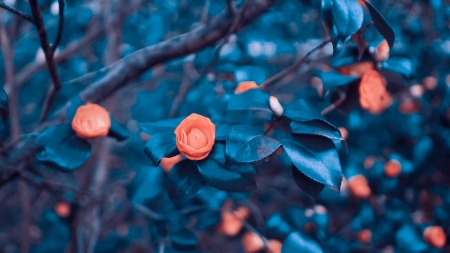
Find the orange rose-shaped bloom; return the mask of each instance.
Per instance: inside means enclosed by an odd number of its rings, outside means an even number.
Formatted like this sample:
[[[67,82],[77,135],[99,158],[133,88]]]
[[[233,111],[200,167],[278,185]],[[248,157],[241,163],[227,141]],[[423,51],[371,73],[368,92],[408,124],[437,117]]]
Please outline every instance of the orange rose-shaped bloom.
[[[355,175],[348,179],[348,181],[349,185],[348,185],[350,193],[354,196],[360,198],[366,198],[370,196],[371,192],[367,179],[362,175]]]
[[[364,62],[361,62],[354,64],[346,66],[344,66],[336,68],[337,71],[343,75],[354,76],[359,77],[363,75],[367,72],[374,69],[374,65],[372,62],[368,61]]]
[[[173,166],[182,160],[182,156],[181,155],[177,155],[172,157],[166,158],[162,158],[160,162],[160,165],[167,174]]]
[[[386,89],[386,82],[384,78],[378,71],[374,70],[370,70],[364,74],[360,82],[359,90],[360,98],[359,100],[361,107],[367,110],[373,114],[378,114],[390,106],[392,102],[392,98]]]
[[[396,177],[401,173],[401,169],[402,169],[400,162],[399,162],[396,160],[389,160],[384,166],[384,172],[386,176],[391,178]]]
[[[443,229],[439,226],[429,226],[424,230],[423,235],[423,239],[430,245],[434,247],[441,248],[446,245],[446,235]]]
[[[239,83],[235,90],[235,94],[240,94],[251,89],[257,89],[260,87],[255,83],[257,82],[251,81],[245,81],[247,82],[243,82]]]
[[[381,62],[385,61],[389,58],[390,50],[389,45],[386,40],[383,40],[378,46],[374,55],[375,60],[379,62]]]
[[[78,108],[74,117],[72,121],[72,128],[76,133],[76,134],[82,138],[89,139],[107,135],[110,129],[111,125],[111,121],[110,116],[107,110],[99,105],[95,104],[86,104]]]
[[[184,119],[177,127],[174,132],[176,136],[176,143],[177,147],[181,154],[185,156],[191,160],[201,160],[207,157],[210,152],[211,151],[215,141],[215,125],[211,122],[209,118],[193,113]]]

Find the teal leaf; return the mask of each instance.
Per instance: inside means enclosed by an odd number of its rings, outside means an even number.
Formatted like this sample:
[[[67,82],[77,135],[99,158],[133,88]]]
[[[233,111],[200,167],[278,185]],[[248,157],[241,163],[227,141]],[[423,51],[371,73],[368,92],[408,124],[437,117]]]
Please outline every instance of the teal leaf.
[[[292,165],[292,171],[294,180],[297,185],[304,191],[308,194],[315,198],[318,197],[321,192],[324,188],[325,185],[314,180],[304,174],[294,165]]]
[[[339,130],[333,126],[324,122],[320,120],[312,120],[314,121],[310,121],[302,122],[292,121],[290,125],[291,132],[295,134],[300,134],[317,135],[325,137],[329,139],[342,141],[344,140],[341,135]]]
[[[112,117],[111,119],[111,126],[109,131],[108,136],[112,137],[119,141],[122,141],[126,139],[131,136],[131,134],[126,128],[121,125],[115,120]]]
[[[170,198],[175,202],[183,202],[188,200],[196,196],[203,188],[206,184],[199,172],[197,166],[195,162],[190,160],[183,160],[172,167],[168,174],[167,181],[167,190]]]
[[[209,156],[206,158],[197,162],[198,169],[204,180],[212,186],[218,189],[230,192],[234,192],[247,191],[256,189],[255,172],[252,164],[246,163],[239,164],[237,163],[225,164],[225,144],[218,142],[216,142]]]
[[[176,119],[161,120],[161,121],[145,123],[141,123],[140,126],[142,130],[146,133],[151,136],[162,133],[169,132],[173,133],[174,132],[176,128],[184,118],[174,118]]]
[[[152,161],[155,165],[159,165],[161,159],[165,157],[172,157],[180,153],[179,152],[176,146],[176,135],[172,132],[168,132],[164,133],[158,134],[152,136],[145,146],[144,149],[145,154],[150,157]]]
[[[310,238],[305,235],[304,235],[299,232],[293,232],[287,237],[283,243],[281,253],[291,253],[295,252],[308,253],[323,253],[323,251],[319,244]]]
[[[151,200],[155,198],[161,194],[164,188],[164,172],[162,168],[156,167],[146,167],[141,169],[135,177],[137,186],[136,190],[133,195],[131,202],[134,204],[145,204],[145,202]]]
[[[323,88],[324,92],[334,88],[344,86],[349,84],[359,79],[358,77],[351,76],[347,76],[343,75],[338,72],[333,70],[327,71],[325,71],[319,70],[315,72],[315,76],[316,76],[321,79],[321,80],[323,84]]]
[[[68,120],[69,123],[71,123],[75,115],[78,108],[84,104],[79,96],[74,97],[76,98],[71,99],[68,106],[66,110],[66,116]]]
[[[390,25],[388,23],[383,16],[370,2],[365,0],[366,5],[369,10],[370,13],[375,26],[380,34],[385,38],[388,43],[389,47],[392,48],[395,40],[395,35],[394,31]]]
[[[239,162],[254,162],[263,159],[268,156],[272,154],[280,145],[279,141],[273,138],[264,135],[264,132],[260,129],[256,127],[249,125],[238,125],[234,126],[228,136],[226,143],[226,154],[231,157],[234,161]]]
[[[414,65],[411,60],[410,60],[406,58],[389,58],[388,60],[382,63],[382,68],[389,71],[397,73],[409,78],[415,75],[415,69]]]
[[[296,140],[281,139],[281,142],[287,154],[297,169],[310,178],[320,183],[337,188],[339,188],[342,180],[342,172],[339,157],[332,141],[322,137],[306,135],[300,135],[295,137]]]
[[[198,242],[195,234],[190,230],[186,228],[181,228],[176,231],[170,233],[170,239],[172,247],[180,251],[185,251],[194,250],[196,247]]]
[[[355,0],[334,0],[333,7],[332,5],[333,22],[336,27],[341,38],[345,39],[350,36],[357,32],[362,26],[364,18],[364,12],[362,6]]]
[[[273,113],[270,107],[269,100],[270,95],[266,93],[259,89],[252,89],[243,93],[234,95],[230,99],[227,107],[226,114],[226,118],[231,122],[242,123],[251,121],[256,122],[269,120],[273,117]]]
[[[45,164],[55,167],[55,168],[64,172],[69,172],[81,166],[89,157],[91,153],[91,146],[89,142],[77,136],[69,124],[60,124],[49,128],[37,136],[35,143],[36,145],[36,156],[37,160]]]

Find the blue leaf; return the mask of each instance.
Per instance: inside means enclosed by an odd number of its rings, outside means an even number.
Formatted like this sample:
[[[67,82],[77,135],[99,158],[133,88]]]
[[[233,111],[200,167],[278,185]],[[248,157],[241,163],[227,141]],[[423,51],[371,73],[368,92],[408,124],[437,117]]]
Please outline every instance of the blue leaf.
[[[292,230],[292,229],[288,223],[284,220],[279,212],[276,212],[271,215],[267,218],[266,225],[266,229],[267,233],[270,237],[281,238],[285,238]]]
[[[269,100],[270,95],[266,93],[259,89],[252,89],[240,94],[233,95],[230,99],[228,105],[226,112],[226,117],[229,121],[233,122],[244,123],[251,121],[259,122],[260,121],[265,121],[269,120],[273,117],[273,113],[270,107]]]
[[[116,121],[115,120],[111,118],[111,125],[110,129],[108,133],[108,136],[112,137],[119,141],[122,141],[126,139],[131,136],[131,133],[126,130],[128,129],[125,128]]]
[[[91,146],[89,142],[77,136],[69,124],[60,124],[49,128],[37,136],[35,144],[36,144],[36,156],[37,160],[43,163],[51,165],[64,172],[69,172],[79,167],[89,158],[91,151]]]
[[[232,192],[247,191],[256,189],[255,172],[252,164],[238,164],[234,163],[225,165],[225,145],[217,141],[210,154],[206,159],[197,161],[199,171],[205,181],[212,186],[225,191]]]
[[[380,12],[368,1],[365,1],[367,8],[368,8],[375,26],[381,35],[385,38],[388,43],[389,47],[392,48],[395,40],[395,34],[393,29],[392,28],[384,18]]]
[[[313,240],[304,235],[299,232],[292,232],[286,239],[283,243],[281,253],[292,253],[296,252],[307,253],[323,253],[323,251],[321,247]]]
[[[186,228],[182,228],[170,234],[171,245],[176,249],[181,251],[194,250],[197,245],[197,239],[195,234],[190,230]]]
[[[146,133],[151,136],[162,133],[169,132],[173,133],[176,128],[184,118],[174,118],[176,119],[161,120],[161,121],[145,123],[140,123],[140,126],[142,130]]]
[[[172,167],[168,174],[167,181],[167,190],[170,198],[175,202],[181,202],[186,201],[192,198],[198,194],[203,188],[206,184],[199,172],[197,166],[195,162],[190,160],[183,160]]]
[[[312,121],[302,122],[292,121],[290,125],[291,132],[295,134],[300,134],[317,135],[325,137],[332,140],[337,140],[342,141],[344,140],[341,135],[339,130],[336,128],[320,120],[314,120]]]
[[[73,119],[75,115],[78,108],[84,104],[79,96],[74,97],[76,98],[70,100],[69,105],[66,110],[66,116],[68,120],[69,123],[72,122]]]
[[[147,200],[151,200],[160,195],[160,194],[164,188],[164,172],[162,168],[156,167],[145,167],[139,171],[135,178],[138,180],[137,185],[138,183],[137,189],[133,195],[131,202],[134,204],[144,204]]]
[[[176,146],[176,138],[174,132],[165,132],[167,133],[157,134],[152,136],[145,146],[144,149],[145,154],[150,157],[152,161],[155,165],[159,165],[161,159],[165,157],[172,157],[180,153],[179,152]]]
[[[389,58],[388,60],[382,63],[382,68],[391,71],[405,76],[406,77],[411,77],[415,75],[415,68],[413,64],[410,59],[404,58]]]
[[[298,140],[292,140],[282,139],[281,142],[286,152],[295,166],[297,168],[305,175],[320,183],[334,187],[339,188],[342,180],[342,174],[339,157],[333,143],[328,139],[321,137],[304,135],[295,137]]]
[[[316,71],[315,75],[319,78],[320,78],[323,84],[324,93],[328,90],[338,87],[344,86],[359,79],[358,77],[350,76],[346,76],[342,75],[338,72],[333,70],[328,71],[324,71],[320,70]]]
[[[364,17],[364,12],[362,6],[355,0],[335,0],[332,7],[333,21],[337,29],[340,36],[344,39],[352,35],[358,31],[361,27],[363,23]]]
[[[308,194],[315,198],[317,198],[321,192],[324,188],[325,185],[314,180],[304,174],[293,164],[292,165],[292,171],[295,182],[300,188]]]
[[[279,141],[270,137],[265,136],[262,130],[256,127],[249,125],[237,125],[239,126],[234,126],[228,136],[226,143],[226,154],[230,157],[237,162],[254,162],[263,159],[268,156],[272,154],[280,145]]]
[[[424,242],[412,225],[408,224],[405,224],[396,232],[395,237],[396,243],[399,249],[403,252],[423,252],[427,250],[428,249],[428,245]]]

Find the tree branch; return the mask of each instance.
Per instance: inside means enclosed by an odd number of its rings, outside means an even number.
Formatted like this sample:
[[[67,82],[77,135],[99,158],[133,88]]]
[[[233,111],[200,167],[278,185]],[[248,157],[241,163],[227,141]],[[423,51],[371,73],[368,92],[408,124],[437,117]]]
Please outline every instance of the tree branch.
[[[35,19],[30,15],[23,12],[14,8],[14,7],[8,5],[2,2],[0,4],[0,8],[6,9],[7,10],[21,17],[34,24],[36,23]]]
[[[56,36],[54,42],[51,46],[51,49],[53,55],[61,41],[64,23],[64,16],[65,4],[65,0],[58,0],[59,8],[59,19],[57,35]]]
[[[287,76],[294,73],[308,58],[311,54],[327,45],[332,40],[330,39],[324,41],[313,49],[291,66],[285,69],[271,77],[264,82],[260,85],[260,89],[266,89],[270,86],[274,84],[282,79]]]

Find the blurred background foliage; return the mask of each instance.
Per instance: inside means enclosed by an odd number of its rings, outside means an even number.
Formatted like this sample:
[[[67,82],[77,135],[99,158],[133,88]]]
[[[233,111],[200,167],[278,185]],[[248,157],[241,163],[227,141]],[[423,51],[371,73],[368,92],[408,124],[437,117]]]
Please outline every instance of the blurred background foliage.
[[[139,130],[139,122],[151,122],[175,116],[186,116],[193,112],[213,116],[240,81],[253,80],[259,84],[289,66],[329,36],[322,25],[319,13],[321,2],[316,0],[279,0],[255,21],[227,39],[208,74],[201,74],[212,63],[217,47],[207,47],[191,55],[160,64],[105,99],[102,105],[134,135],[125,142],[94,140],[91,159],[78,170],[67,175],[36,163],[32,166],[43,176],[37,182],[13,181],[0,187],[0,252],[73,252],[73,248],[86,252],[251,252],[245,245],[250,245],[247,232],[258,232],[268,240],[283,242],[291,232],[299,232],[311,253],[318,244],[326,252],[440,252],[421,236],[428,225],[439,225],[449,236],[450,194],[450,74],[450,10],[448,0],[430,0],[372,1],[394,29],[397,38],[390,55],[411,59],[415,73],[405,79],[408,85],[393,94],[394,103],[381,115],[373,115],[358,108],[345,113],[335,110],[327,115],[327,119],[340,128],[348,143],[348,153],[341,151],[341,160],[345,178],[340,191],[326,188],[316,200],[302,192],[291,178],[291,172],[279,164],[290,164],[285,154],[277,154],[269,160],[258,162],[257,190],[246,193],[226,193],[210,187],[187,203],[172,203],[164,189],[165,171],[153,165],[143,151],[144,141],[149,138]],[[106,74],[109,65],[133,52],[195,29],[226,10],[226,0],[107,0],[67,0],[62,41],[55,56],[62,55],[56,66],[63,85],[53,105],[53,110]],[[15,61],[7,62],[3,46],[0,62],[0,81],[5,79],[6,64],[13,64],[20,134],[30,134],[39,118],[47,89],[51,83],[36,29],[31,24],[1,8],[0,22],[10,41]],[[328,68],[333,49],[330,44],[315,54],[295,72],[270,87],[269,92],[285,104],[296,98],[303,98],[320,110],[330,104],[331,92],[322,92],[321,83],[312,75],[315,69]],[[227,210],[245,207],[249,212],[242,230],[230,234],[220,229]],[[50,39],[55,36],[58,25],[58,1],[39,0],[40,5]],[[363,175],[370,190],[368,194],[358,195],[348,179],[356,175]],[[118,41],[117,48],[108,46],[109,31],[105,24],[109,18],[114,19]],[[8,121],[0,134],[4,144],[11,141],[12,123]],[[390,161],[401,168],[400,176],[388,177],[385,171]],[[24,0],[3,1],[28,13],[28,3]],[[450,246],[444,246],[441,252],[450,252]],[[239,8],[244,3],[235,1]],[[297,240],[291,233],[290,240]]]

